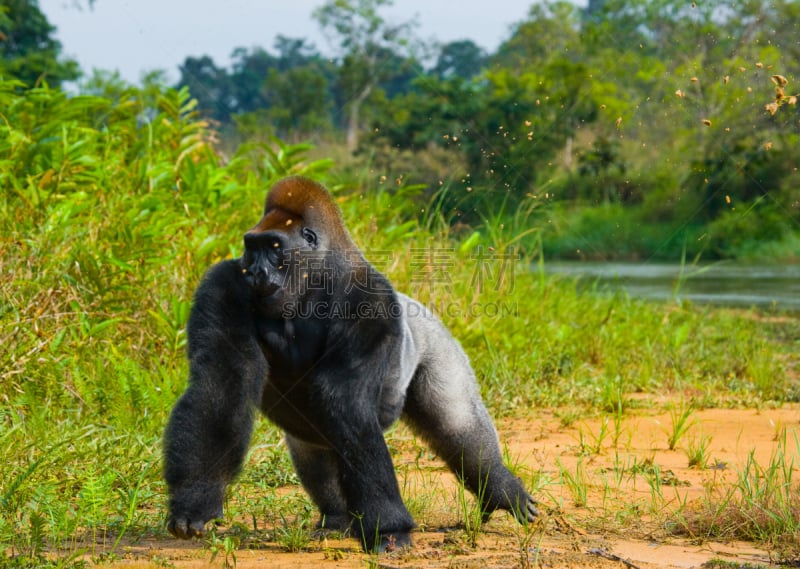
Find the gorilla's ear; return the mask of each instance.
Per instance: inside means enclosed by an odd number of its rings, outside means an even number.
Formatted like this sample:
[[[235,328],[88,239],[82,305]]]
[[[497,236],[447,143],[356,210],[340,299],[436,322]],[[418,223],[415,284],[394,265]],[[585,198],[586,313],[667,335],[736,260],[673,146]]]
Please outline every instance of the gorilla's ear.
[[[314,249],[316,249],[318,245],[318,240],[316,232],[311,229],[307,227],[303,227],[301,232],[303,239]]]

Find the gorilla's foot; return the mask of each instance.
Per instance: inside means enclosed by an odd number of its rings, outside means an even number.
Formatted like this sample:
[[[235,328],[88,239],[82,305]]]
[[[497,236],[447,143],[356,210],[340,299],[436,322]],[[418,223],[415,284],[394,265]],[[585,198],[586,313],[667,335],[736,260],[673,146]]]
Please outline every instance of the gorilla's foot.
[[[350,516],[344,512],[340,514],[322,514],[316,525],[316,529],[345,532],[350,529],[352,520]]]
[[[536,499],[528,492],[518,479],[509,473],[507,475],[495,480],[496,487],[488,490],[484,496],[485,501],[482,505],[484,513],[482,521],[488,521],[494,511],[500,509],[505,510],[512,514],[519,524],[533,523],[539,515]]]
[[[200,538],[205,537],[205,531],[206,521],[198,519],[192,520],[186,517],[170,517],[166,527],[170,534],[177,538],[183,539]]]
[[[382,553],[396,551],[400,549],[413,547],[410,533],[404,532],[392,532],[394,533],[381,534],[375,545],[371,550],[377,553]]]

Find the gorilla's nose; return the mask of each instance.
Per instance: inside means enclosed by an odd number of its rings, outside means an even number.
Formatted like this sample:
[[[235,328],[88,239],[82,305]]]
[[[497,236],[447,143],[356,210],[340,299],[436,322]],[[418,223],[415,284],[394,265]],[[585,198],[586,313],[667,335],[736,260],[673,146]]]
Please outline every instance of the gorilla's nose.
[[[248,282],[258,296],[270,296],[279,288],[279,284],[275,282],[274,275],[271,275],[267,268],[261,265],[252,265],[246,269],[245,275]]]

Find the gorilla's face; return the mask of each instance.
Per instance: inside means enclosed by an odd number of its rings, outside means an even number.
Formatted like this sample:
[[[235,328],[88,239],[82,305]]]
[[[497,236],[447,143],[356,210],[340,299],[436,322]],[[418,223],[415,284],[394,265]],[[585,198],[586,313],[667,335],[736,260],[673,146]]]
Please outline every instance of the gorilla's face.
[[[285,237],[277,232],[270,231],[266,232],[249,232],[244,236],[245,250],[241,260],[243,272],[248,283],[259,297],[267,298],[272,296],[285,284],[290,258]]]
[[[331,294],[337,279],[347,272],[344,254],[356,249],[345,229],[338,210],[330,195],[323,187],[302,178],[287,178],[274,185],[268,194],[262,219],[244,235],[245,252],[240,260],[243,277],[252,289],[262,316],[281,317],[286,308],[326,301]]]
[[[305,256],[317,249],[317,239],[316,232],[299,224],[290,224],[281,229],[263,228],[263,221],[244,236],[245,251],[241,259],[242,271],[247,282],[258,297],[271,303],[284,303],[297,298],[302,292],[300,279],[304,278],[303,268]]]

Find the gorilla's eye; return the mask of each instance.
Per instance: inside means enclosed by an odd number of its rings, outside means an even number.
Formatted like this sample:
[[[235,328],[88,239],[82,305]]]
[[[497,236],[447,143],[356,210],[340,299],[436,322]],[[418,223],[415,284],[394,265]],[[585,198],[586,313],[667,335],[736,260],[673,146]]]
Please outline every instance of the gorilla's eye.
[[[312,230],[308,228],[302,228],[302,235],[304,239],[310,246],[315,247],[317,246],[317,237],[316,233]]]
[[[277,267],[282,264],[283,256],[283,250],[282,245],[280,241],[275,239],[269,242],[266,248],[266,252],[267,258],[272,266]]]

